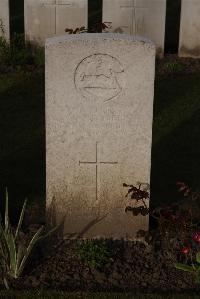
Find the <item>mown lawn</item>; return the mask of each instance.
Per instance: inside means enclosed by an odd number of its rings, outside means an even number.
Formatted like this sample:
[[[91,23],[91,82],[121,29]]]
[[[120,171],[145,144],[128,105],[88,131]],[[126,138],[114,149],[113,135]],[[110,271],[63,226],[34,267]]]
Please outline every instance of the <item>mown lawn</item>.
[[[45,119],[44,74],[40,72],[30,74],[28,73],[18,72],[20,73],[0,75],[0,135],[1,139],[0,158],[0,177],[1,195],[5,186],[7,185],[11,201],[15,206],[15,215],[16,213],[16,207],[20,206],[25,196],[29,197],[30,201],[41,201],[42,197],[44,204],[45,184]],[[181,75],[161,76],[156,79],[155,90],[154,113],[153,134],[151,192],[151,204],[156,205],[167,201],[171,202],[175,200],[177,196],[176,188],[175,184],[177,180],[182,180],[197,188],[200,184],[200,100],[200,74]]]
[[[152,160],[151,193],[153,205],[165,202],[172,202],[177,198],[176,185],[176,181],[184,181],[196,189],[200,186],[200,125],[200,74],[193,74],[191,75],[182,75],[171,77],[165,77],[161,78],[156,81],[155,90],[154,115],[153,134]]]
[[[28,196],[29,202],[37,200],[42,197],[44,198],[45,186],[45,127],[44,104],[44,75],[38,72],[32,75],[20,72],[20,73],[0,75],[0,135],[1,139],[0,158],[0,178],[1,196],[6,186],[8,189],[11,206],[14,205],[14,209],[11,208],[11,215],[16,213],[20,208],[25,197]]]

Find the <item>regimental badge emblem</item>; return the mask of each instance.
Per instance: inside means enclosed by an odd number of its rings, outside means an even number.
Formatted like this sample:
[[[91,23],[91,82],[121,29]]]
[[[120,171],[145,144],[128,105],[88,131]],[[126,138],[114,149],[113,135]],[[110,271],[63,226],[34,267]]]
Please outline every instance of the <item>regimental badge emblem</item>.
[[[84,98],[97,100],[101,100],[104,102],[114,99],[120,95],[123,89],[124,85],[124,69],[121,63],[114,57],[110,55],[106,54],[94,54],[83,59],[78,65],[75,71],[74,80],[75,86],[78,91]]]

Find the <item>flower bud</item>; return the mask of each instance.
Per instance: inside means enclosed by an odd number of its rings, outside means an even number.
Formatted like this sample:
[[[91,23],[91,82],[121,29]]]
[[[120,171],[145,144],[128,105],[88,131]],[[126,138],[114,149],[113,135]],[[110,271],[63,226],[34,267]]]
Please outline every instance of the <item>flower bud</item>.
[[[198,242],[196,243],[200,243],[200,232],[196,232],[192,234],[192,237],[193,241]]]
[[[181,249],[181,253],[186,254],[188,254],[190,250],[190,249],[189,245],[188,247],[184,247]]]

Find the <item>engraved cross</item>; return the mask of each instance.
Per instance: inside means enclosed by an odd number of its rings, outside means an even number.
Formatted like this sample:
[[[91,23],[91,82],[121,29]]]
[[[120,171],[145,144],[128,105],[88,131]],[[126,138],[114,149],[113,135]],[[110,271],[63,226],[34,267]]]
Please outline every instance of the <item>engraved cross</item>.
[[[130,34],[132,35],[137,33],[137,27],[136,14],[136,10],[139,9],[148,9],[148,7],[142,6],[138,6],[135,4],[135,0],[129,0],[132,2],[128,5],[129,4],[125,5],[121,5],[120,8],[127,8],[131,9],[131,19]]]
[[[41,5],[45,6],[49,6],[54,7],[55,19],[55,26],[54,31],[56,32],[54,32],[56,35],[57,31],[57,8],[60,6],[69,6],[67,7],[73,6],[73,4],[69,2],[70,3],[59,3],[58,0],[54,0],[54,3],[44,3]]]
[[[118,162],[103,161],[99,161],[98,156],[98,142],[96,142],[96,156],[95,161],[89,161],[87,162],[79,161],[79,165],[84,164],[90,164],[95,165],[96,169],[95,181],[96,183],[96,200],[98,200],[98,169],[101,164],[118,164]]]

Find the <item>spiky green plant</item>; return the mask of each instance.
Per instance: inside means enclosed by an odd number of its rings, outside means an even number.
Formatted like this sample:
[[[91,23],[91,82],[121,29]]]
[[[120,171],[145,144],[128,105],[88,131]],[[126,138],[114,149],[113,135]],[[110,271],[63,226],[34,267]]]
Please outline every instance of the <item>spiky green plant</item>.
[[[10,224],[8,206],[8,193],[6,189],[6,194],[5,211],[4,224],[1,216],[0,221],[0,266],[3,277],[2,277],[5,285],[8,290],[9,288],[8,279],[13,278],[15,279],[21,276],[23,270],[26,264],[28,258],[35,244],[41,239],[47,236],[50,232],[44,236],[41,236],[44,226],[40,227],[34,235],[27,246],[22,244],[19,239],[19,235],[24,217],[24,214],[27,202],[27,198],[23,205],[16,230],[14,231]]]
[[[200,283],[200,252],[197,252],[196,255],[196,264],[189,265],[181,263],[177,263],[175,264],[175,268],[179,269],[180,270],[188,272],[195,273],[196,277],[196,283]]]

